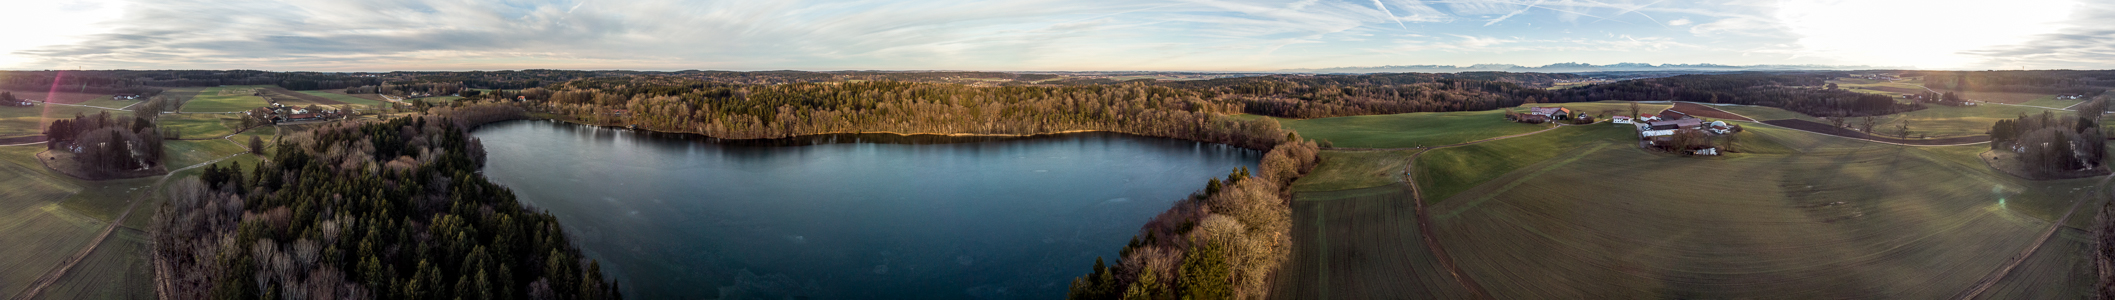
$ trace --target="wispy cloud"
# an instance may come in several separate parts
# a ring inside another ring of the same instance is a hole
[[[48,22],[80,21],[44,38],[14,37],[31,43],[0,47],[0,68],[236,68],[286,70],[393,70],[555,68],[626,69],[926,69],[1065,70],[1090,69],[1258,70],[1318,66],[1438,63],[1446,64],[1646,61],[1671,58],[1718,63],[1839,63],[1823,52],[1786,52],[1804,47],[1778,11],[1783,5],[1649,0],[1058,0],[780,0],[768,1],[618,0],[73,0],[37,7],[42,10],[96,11],[105,18],[72,16]],[[1973,53],[1996,60],[2041,57],[2050,62],[2108,61],[2110,28],[2084,25],[2016,47],[1980,49]]]

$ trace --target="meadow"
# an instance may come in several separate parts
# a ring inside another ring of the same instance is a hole
[[[1504,110],[1457,112],[1433,112],[1306,119],[1276,119],[1284,126],[1300,132],[1303,137],[1328,142],[1331,147],[1346,148],[1401,148],[1441,146],[1547,129],[1550,125],[1516,123],[1504,120]],[[1511,109],[1517,113],[1526,113],[1528,107],[1562,107],[1589,114],[1602,115],[1607,113],[1628,114],[1630,102],[1616,101],[1528,104]],[[1665,103],[1640,103],[1640,112],[1650,114],[1673,106]],[[1236,118],[1256,118],[1261,116],[1241,115]]]
[[[299,93],[326,98],[332,100],[349,104],[373,106],[379,106],[385,102],[369,99],[351,96],[339,93],[333,93],[325,91],[297,91]]]
[[[2066,208],[2090,182],[2028,182],[1988,172],[1983,167],[1935,157],[1943,154],[1916,148],[1847,141],[1864,145],[1790,155],[1755,155],[1713,158],[1676,157],[1621,146],[1587,152],[1486,182],[1431,207],[1437,237],[1469,275],[1479,280],[1497,298],[1771,298],[1938,298],[1956,294],[2029,245],[2049,220],[2032,212]],[[2026,267],[2016,274],[2064,272]],[[1595,278],[1589,285],[1575,278]]]
[[[193,98],[182,106],[181,112],[239,112],[264,106],[269,103],[265,98],[252,95],[259,90],[269,86],[221,86],[203,89]]]
[[[1491,137],[1530,132],[1547,128],[1547,125],[1517,123],[1504,120],[1504,111],[1436,112],[1324,118],[1300,120],[1280,119],[1281,124],[1300,132],[1303,137],[1327,142],[1331,147],[1354,148],[1400,148],[1437,146],[1465,142]]]
[[[2031,182],[1992,171],[1973,156],[1988,146],[1911,147],[1888,145],[1758,125],[1741,134],[1743,152],[1717,157],[1686,157],[1638,150],[1627,129],[1611,125],[1566,127],[1534,135],[1430,151],[1417,159],[1416,177],[1427,198],[1437,240],[1472,281],[1498,299],[1635,298],[1948,298],[1987,276],[2026,247],[2071,205],[2095,192],[2093,179]],[[1382,295],[1431,295],[1435,298],[1463,298],[1469,292],[1441,268],[1419,234],[1409,190],[1402,185],[1373,185],[1400,177],[1375,171],[1402,167],[1398,157],[1411,152],[1325,152],[1323,164],[1295,185],[1295,258],[1280,275],[1278,295],[1308,299],[1376,297]],[[2078,298],[2093,281],[2084,265],[2086,216],[2073,216],[2064,228],[1980,298]]]
[[[85,189],[80,181],[50,171],[34,160],[32,154],[44,150],[42,145],[0,147],[0,184],[8,187],[0,190],[0,212],[6,212],[0,218],[0,245],[9,245],[10,255],[0,255],[0,295],[15,295],[26,289],[31,282],[51,270],[62,259],[75,253],[90,242],[108,221],[95,218],[61,206],[69,198]]]

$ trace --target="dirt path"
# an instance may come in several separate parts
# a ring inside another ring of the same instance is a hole
[[[113,233],[119,228],[141,202],[152,202],[151,196],[175,174],[182,171],[207,166],[231,158],[249,153],[245,152],[231,155],[205,162],[170,171],[153,184],[148,186],[148,190],[135,197],[122,213],[110,221],[102,231],[82,249],[73,255],[63,260],[52,270],[32,282],[29,288],[9,299],[22,300],[34,299],[46,288],[65,276],[69,270],[83,260],[95,250]]]
[[[2074,215],[2077,208],[2082,204],[2088,201],[2082,199],[2075,202],[2064,215],[2055,221],[2031,244],[2019,254],[2015,256],[1993,272],[1977,282],[1973,287],[1958,294],[1953,299],[1969,300],[1975,298],[2008,275],[2010,271],[2022,263],[2034,253],[2052,237],[2054,233],[2061,229],[2070,217]],[[2115,175],[2104,177],[2098,187],[2104,187],[2111,177],[2115,179]],[[2099,191],[2104,193],[2109,191]]]
[[[1415,180],[1415,166],[1417,158],[1432,150],[1456,147],[1537,134],[1568,126],[1561,125],[1532,132],[1490,138],[1448,145],[1430,147],[1387,149],[1392,150],[1423,149],[1409,156],[1409,164],[1406,164],[1403,183],[1410,186],[1415,204],[1415,213],[1422,241],[1451,276],[1477,299],[1495,299],[1472,278],[1466,276],[1441,245],[1433,232],[1429,215],[1421,190]]]

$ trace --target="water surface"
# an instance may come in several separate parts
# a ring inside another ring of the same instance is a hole
[[[643,299],[704,299],[723,295],[777,299],[789,296],[823,299],[896,298],[949,299],[1061,299],[1071,278],[1087,271],[1098,255],[1113,263],[1117,252],[1141,224],[1211,179],[1239,166],[1254,168],[1259,152],[1212,144],[1109,133],[1087,133],[1025,138],[909,138],[873,135],[835,135],[768,141],[722,141],[685,135],[655,134],[540,121],[519,121],[487,125],[475,132],[488,150],[487,176],[512,188],[526,202],[555,214],[588,254],[621,283],[628,297]]]

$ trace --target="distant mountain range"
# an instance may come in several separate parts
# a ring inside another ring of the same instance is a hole
[[[1343,67],[1312,69],[1287,69],[1280,72],[1299,73],[1375,73],[1408,72],[1443,73],[1487,71],[1562,73],[1624,71],[1736,71],[1759,70],[1858,70],[1907,69],[1904,67],[1813,65],[1740,65],[1702,64],[1665,64],[1657,65],[1646,63],[1620,63],[1604,65],[1568,62],[1533,67],[1510,64],[1477,64],[1464,67],[1451,65],[1399,65],[1360,67]]]

